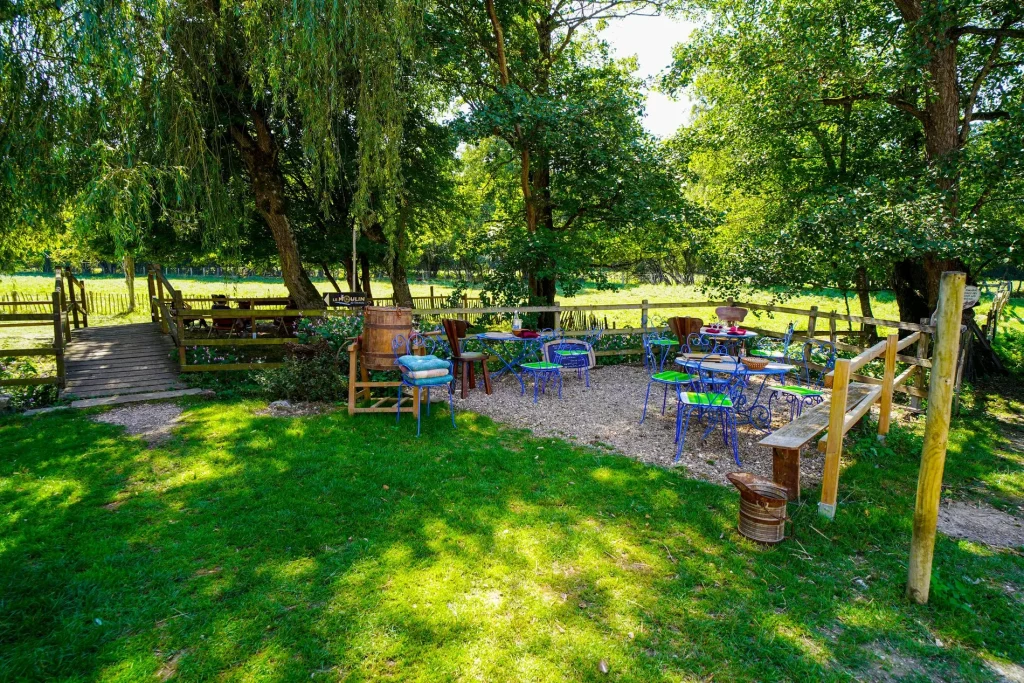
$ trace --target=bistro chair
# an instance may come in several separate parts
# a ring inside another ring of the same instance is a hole
[[[670,388],[677,388],[682,385],[689,386],[695,377],[690,374],[674,370],[664,370],[664,364],[667,353],[664,349],[672,348],[653,343],[659,338],[652,334],[643,336],[644,364],[649,376],[640,423],[642,425],[645,419],[652,386],[656,384],[663,386],[663,404],[661,414],[664,415],[667,407],[667,396]]]
[[[412,394],[412,400],[417,403],[420,399],[420,391],[425,389],[426,411],[429,418],[430,411],[430,391],[432,387],[447,385],[452,425],[456,428],[454,413],[454,378],[452,374],[453,364],[434,355],[434,341],[414,333],[409,339],[402,335],[398,335],[393,339],[392,348],[395,355],[395,364],[400,371],[401,378],[396,405],[396,425],[400,420],[403,389],[408,387]],[[417,417],[417,429],[416,436],[420,437],[422,410],[418,405],[415,410]]]
[[[727,347],[719,341],[705,334],[699,333],[691,333],[687,338],[685,348],[685,353],[701,353],[710,354],[729,355]]]
[[[237,331],[238,321],[236,318],[227,318],[217,317],[212,319],[212,323],[207,337],[211,336],[215,333],[225,333],[230,337],[233,333]],[[223,295],[214,295],[211,310],[231,310],[227,297]]]
[[[544,352],[545,338],[543,335],[537,339],[526,342],[525,358],[535,358],[519,364],[523,375],[533,376],[534,382],[534,403],[538,402],[538,391],[543,394],[549,381],[557,381],[558,389],[558,398],[561,399],[562,384],[561,365],[546,359]],[[525,381],[522,381],[521,394],[525,394]]]
[[[746,383],[747,368],[741,363],[735,363],[732,372],[723,373],[705,368],[703,359],[696,368],[693,391],[685,391],[683,386],[676,386],[679,407],[676,420],[676,438],[677,446],[674,461],[678,462],[681,458],[692,412],[698,410],[698,423],[705,413],[709,414],[708,423],[702,437],[702,442],[717,425],[721,426],[724,443],[732,448],[734,459],[737,466],[741,466],[738,450],[737,407]],[[722,383],[722,375],[726,375]]]
[[[760,357],[767,358],[771,361],[778,362],[784,362],[787,358],[787,356],[794,332],[794,324],[790,322],[784,335],[781,340],[767,336],[761,336],[756,339],[754,343],[754,347],[750,350],[750,355]]]
[[[458,368],[454,375],[458,377],[461,373],[461,395],[464,400],[468,396],[468,390],[476,387],[474,364],[480,363],[485,392],[488,396],[493,392],[488,367],[489,356],[481,352],[470,352],[462,350],[462,340],[467,336],[468,323],[462,320],[452,319],[443,319],[442,325],[453,363]]]
[[[824,400],[824,376],[834,369],[836,360],[835,346],[829,341],[817,340],[805,342],[797,352],[791,352],[785,360],[797,366],[797,383],[792,385],[772,386],[768,407],[770,414],[775,401],[788,405],[791,421],[802,414],[803,408],[819,404]]]
[[[594,366],[595,362],[592,345],[586,338],[563,338],[550,341],[544,343],[544,360],[559,364],[563,369],[575,370],[578,378],[585,379],[585,386],[589,389],[589,369]]]

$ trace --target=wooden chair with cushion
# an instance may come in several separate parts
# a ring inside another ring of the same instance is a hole
[[[461,373],[461,398],[467,398],[469,388],[476,388],[474,363],[480,363],[482,372],[485,392],[489,396],[492,392],[491,383],[487,363],[490,357],[480,352],[468,352],[462,350],[461,340],[466,337],[468,325],[466,321],[451,319],[443,319],[442,325],[450,347],[455,371],[454,375],[457,379]]]

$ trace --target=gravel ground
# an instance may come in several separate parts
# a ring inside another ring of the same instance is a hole
[[[938,530],[950,537],[961,538],[997,547],[1015,548],[1024,546],[1024,521],[1004,512],[985,504],[954,501],[945,501],[939,510],[938,523]]]
[[[520,395],[520,384],[508,374],[495,382],[493,394],[487,397],[480,384],[464,401],[456,388],[456,407],[481,413],[510,426],[530,429],[534,434],[559,437],[578,443],[607,448],[641,461],[662,466],[683,466],[690,477],[726,485],[725,473],[742,470],[771,480],[771,448],[756,446],[763,435],[747,426],[739,426],[739,448],[742,467],[738,468],[733,461],[731,448],[724,445],[720,430],[713,431],[702,444],[701,439],[703,429],[690,429],[680,462],[674,465],[675,409],[671,391],[665,417],[660,414],[662,389],[656,385],[652,388],[647,417],[643,425],[639,424],[648,378],[641,366],[616,365],[597,368],[591,371],[591,385],[588,390],[574,374],[566,373],[563,380],[563,395],[560,401],[554,388],[539,397],[537,405],[532,402],[532,382],[528,382],[526,395]],[[820,482],[824,456],[813,449],[807,449],[804,454],[801,468],[804,485]],[[789,415],[776,410],[775,425],[781,426]]]
[[[168,439],[172,429],[178,421],[183,409],[175,403],[140,403],[123,406],[97,415],[92,419],[100,422],[124,426],[127,433],[143,437],[152,447]]]

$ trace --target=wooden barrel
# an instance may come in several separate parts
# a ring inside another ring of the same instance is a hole
[[[748,473],[728,473],[727,477],[740,491],[741,497],[738,530],[743,536],[762,543],[773,544],[781,542],[785,537],[785,523],[787,519],[787,507],[788,490],[779,485],[756,477]]]
[[[412,332],[412,308],[367,306],[364,310],[364,326],[361,345],[363,367],[369,370],[395,370],[395,353],[393,349],[393,342],[396,336],[401,335],[408,339]]]

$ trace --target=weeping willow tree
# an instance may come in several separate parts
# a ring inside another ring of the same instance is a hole
[[[304,268],[286,192],[282,156],[283,140],[298,141],[308,162],[322,213],[331,214],[331,188],[342,182],[355,185],[354,213],[358,222],[393,236],[402,192],[399,152],[403,118],[413,97],[408,76],[415,59],[420,10],[414,0],[345,0],[341,2],[244,0],[124,1],[77,0],[64,4],[32,0],[0,8],[0,144],[5,150],[0,170],[9,181],[0,192],[3,228],[14,239],[72,221],[79,230],[108,230],[118,245],[136,243],[160,221],[179,231],[199,231],[205,240],[228,244],[247,206],[255,209],[275,243],[285,284],[298,307],[318,307],[324,305]],[[358,140],[357,178],[344,177],[343,129],[351,127],[353,116]]]

